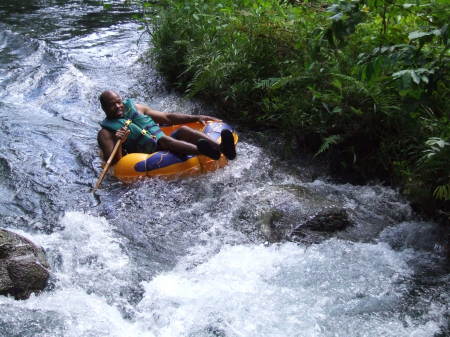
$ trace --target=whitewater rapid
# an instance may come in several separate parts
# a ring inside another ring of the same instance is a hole
[[[148,41],[133,18],[139,10],[114,0],[108,12],[97,1],[83,0],[33,2],[22,0],[2,0],[0,8],[0,226],[25,236],[45,248],[51,268],[51,278],[45,291],[22,302],[0,295],[0,336],[42,337],[73,336],[238,337],[242,336],[319,337],[387,336],[442,337],[448,335],[449,272],[439,244],[440,228],[432,222],[419,219],[397,191],[377,184],[362,186],[336,183],[301,161],[284,162],[276,151],[262,143],[260,133],[239,128],[238,158],[223,169],[206,175],[177,181],[148,180],[128,185],[108,177],[96,195],[90,191],[102,168],[95,137],[103,114],[98,103],[98,95],[102,90],[113,89],[159,110],[200,114],[216,114],[213,108],[170,91],[146,60]],[[354,225],[314,245],[287,241],[289,232],[319,212],[334,207],[345,209]],[[266,214],[279,214],[284,240],[271,244],[263,234],[262,221]]]

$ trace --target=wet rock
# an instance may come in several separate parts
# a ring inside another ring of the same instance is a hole
[[[332,234],[336,232],[341,231],[353,225],[347,213],[344,209],[337,208],[333,208],[322,211],[304,223],[293,230],[290,238],[294,241],[298,241],[310,243],[317,243],[331,237]]]
[[[0,259],[3,259],[8,257],[13,248],[14,247],[10,244],[6,243],[0,245]]]
[[[0,228],[0,295],[12,295],[17,299],[26,299],[34,292],[38,292],[44,289],[47,284],[49,276],[49,266],[42,248],[37,246],[27,239],[15,233]]]
[[[346,228],[352,224],[348,216],[347,212],[343,209],[338,209],[337,208],[326,210],[321,212],[308,221],[300,227],[316,231],[329,232],[333,232],[342,230]]]
[[[273,210],[265,213],[260,216],[258,223],[260,227],[261,231],[268,242],[273,243],[281,241],[283,235],[280,230],[281,229],[274,224],[279,221],[282,217],[282,213],[277,210]]]

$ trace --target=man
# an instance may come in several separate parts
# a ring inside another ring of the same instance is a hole
[[[208,121],[218,121],[218,119],[202,115],[189,115],[163,112],[154,110],[147,106],[140,104],[136,104],[130,99],[124,101],[116,92],[108,90],[103,92],[99,97],[102,108],[107,116],[101,123],[102,128],[98,133],[97,139],[105,160],[109,158],[117,141],[122,140],[123,150],[128,153],[137,152],[151,153],[160,150],[166,150],[178,154],[196,155],[202,154],[218,161],[222,152],[231,161],[236,157],[234,139],[231,130],[223,130],[221,134],[221,145],[203,133],[186,126],[182,127],[170,136],[164,134],[157,124],[172,125],[198,121],[204,123]],[[111,164],[114,164],[123,157],[123,152],[118,150]]]

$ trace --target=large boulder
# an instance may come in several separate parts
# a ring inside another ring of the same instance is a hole
[[[29,297],[31,293],[43,290],[47,284],[49,276],[49,265],[46,259],[44,250],[34,244],[29,240],[15,233],[0,228],[0,295],[11,295],[18,299],[25,299]]]

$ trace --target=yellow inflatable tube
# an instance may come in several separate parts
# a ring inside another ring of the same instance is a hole
[[[208,157],[201,155],[196,156],[188,155],[177,155],[167,151],[158,151],[151,154],[141,153],[134,153],[128,154],[121,158],[118,163],[114,166],[114,175],[122,181],[127,181],[134,180],[141,177],[150,177],[173,178],[186,177],[213,171],[226,165],[229,161],[222,155],[219,160],[214,160]],[[220,143],[220,134],[223,129],[230,129],[233,133],[235,145],[238,141],[238,136],[234,130],[227,124],[223,122],[216,122],[210,121],[205,125],[199,122],[188,123],[161,128],[166,135],[170,135],[175,131],[182,126],[188,126],[192,128],[203,132],[211,138]]]

